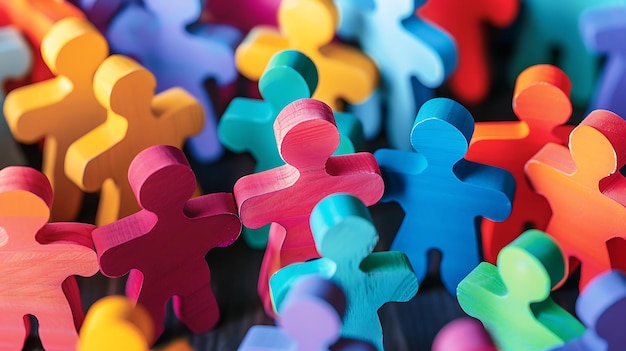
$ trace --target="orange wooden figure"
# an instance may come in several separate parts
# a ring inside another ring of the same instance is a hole
[[[64,166],[67,150],[72,143],[105,121],[107,111],[97,102],[93,89],[93,78],[97,68],[108,55],[108,46],[104,37],[85,19],[70,17],[56,23],[46,35],[42,43],[41,52],[47,64],[57,76],[49,80],[22,87],[12,91],[7,97],[4,107],[5,115],[14,136],[18,141],[26,143],[35,143],[45,137],[42,168],[52,185],[54,194],[58,194],[52,206],[52,221],[67,221],[76,218],[81,208],[83,191],[65,175]]]
[[[108,110],[105,122],[73,143],[68,150],[65,165],[65,170],[68,176],[85,191],[94,192],[101,188],[101,195],[95,223],[100,226],[137,212],[139,208],[128,181],[127,173],[130,163],[139,152],[150,146],[161,144],[169,145],[181,148],[186,138],[201,131],[204,119],[201,106],[194,98],[182,89],[176,88],[169,89],[155,96],[156,81],[151,73],[132,59],[117,54],[107,58],[96,71],[94,79],[94,87],[97,100]]]
[[[552,209],[552,215],[546,230],[558,243],[571,264],[572,259],[581,264],[580,289],[584,288],[591,279],[610,268],[626,270],[626,255],[623,248],[626,231],[626,207],[611,197],[625,196],[626,188],[623,182],[615,181],[620,179],[619,170],[625,165],[626,151],[626,121],[612,112],[604,110],[594,110],[570,133],[569,148],[550,142],[526,163],[525,171],[533,188],[540,194],[546,197]],[[568,266],[570,274],[573,267]]]
[[[40,49],[44,37],[54,24],[61,19],[68,17],[86,18],[80,10],[70,3],[63,0],[4,0],[0,2],[0,17],[9,23],[0,23],[12,25],[20,30],[28,40],[33,51],[34,60],[30,80],[32,82],[37,82],[53,78],[53,74],[45,63],[40,53]]]
[[[339,135],[331,109],[321,101],[310,99],[300,99],[286,106],[276,118],[274,129],[278,148],[286,165],[240,178],[234,185],[234,193],[238,206],[241,219],[244,225],[251,228],[259,228],[271,222],[268,245],[263,260],[257,288],[269,316],[274,314],[270,299],[268,282],[271,275],[286,265],[319,257],[309,225],[309,217],[315,205],[326,196],[339,192],[348,193],[358,198],[368,206],[373,205],[382,197],[384,185],[377,162],[372,154],[366,152],[339,156],[331,156],[339,144]]]
[[[278,16],[280,31],[272,27],[260,26],[253,29],[237,49],[235,57],[237,68],[248,79],[259,80],[267,64],[275,53],[288,49],[300,51],[312,60],[318,70],[318,85],[312,97],[328,104],[333,110],[342,111],[341,99],[353,104],[361,102],[368,98],[378,84],[378,73],[374,62],[358,50],[339,43],[332,43],[338,23],[338,11],[331,0],[283,0],[280,6]]]
[[[80,295],[74,275],[91,276],[98,272],[98,264],[91,237],[94,225],[79,223],[47,223],[53,196],[52,190],[45,175],[29,167],[11,166],[0,170],[0,350],[21,350],[30,331],[27,314],[35,316],[39,323],[39,335],[46,351],[64,351],[73,349],[77,341],[77,329],[82,324],[83,314]]]
[[[565,125],[571,116],[572,108],[569,96],[571,85],[567,76],[557,67],[549,65],[536,65],[525,70],[518,77],[513,99],[513,108],[520,121],[479,122],[475,124],[475,129],[466,158],[478,162],[506,169],[513,174],[516,182],[516,188],[511,215],[504,222],[496,222],[483,218],[481,230],[485,261],[495,264],[499,251],[513,240],[528,227],[545,230],[551,215],[550,207],[546,199],[531,188],[524,173],[524,164],[548,142],[566,145],[573,126]]]

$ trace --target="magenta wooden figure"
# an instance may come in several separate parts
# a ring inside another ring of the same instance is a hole
[[[231,25],[237,28],[246,34],[253,28],[260,25],[277,27],[277,13],[281,0],[207,0],[205,8],[206,17],[212,21]]]
[[[234,243],[241,230],[241,224],[237,216],[235,205],[231,193],[220,193],[210,194],[190,199],[196,187],[194,174],[181,150],[171,146],[157,145],[144,150],[135,157],[128,171],[131,186],[142,209],[137,213],[96,229],[93,233],[93,237],[102,273],[110,277],[120,277],[129,273],[126,289],[127,296],[148,309],[155,324],[155,339],[163,332],[167,301],[172,297],[175,314],[194,332],[201,333],[210,330],[217,322],[219,315],[218,307],[211,286],[211,274],[205,258],[207,252],[216,247],[224,247]]]
[[[131,56],[137,59],[157,77],[157,93],[172,87],[182,87],[200,101],[204,110],[206,121],[203,131],[189,141],[190,150],[195,158],[202,162],[215,161],[222,153],[222,148],[217,137],[217,121],[215,107],[205,86],[208,80],[214,80],[219,88],[232,83],[238,76],[234,59],[234,49],[241,39],[239,31],[232,27],[224,25],[207,25],[192,32],[187,31],[186,26],[197,20],[201,13],[200,0],[173,1],[167,0],[146,0],[144,5],[132,3],[119,13],[110,24],[107,36],[113,51]]]
[[[452,321],[442,328],[437,334],[433,342],[432,351],[497,351],[496,347],[487,331],[484,328],[480,321],[469,317],[464,317]]]

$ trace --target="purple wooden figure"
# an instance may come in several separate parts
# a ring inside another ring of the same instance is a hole
[[[373,351],[377,350],[371,344],[361,341],[343,338],[340,339],[343,315],[346,308],[346,299],[341,289],[334,283],[317,275],[309,275],[299,279],[288,293],[280,309],[277,321],[278,327],[266,326],[253,326],[248,332],[238,350],[243,351],[343,351]]]
[[[185,89],[201,102],[206,116],[206,121],[203,131],[198,135],[190,139],[189,145],[191,153],[198,161],[205,162],[215,161],[224,152],[217,137],[217,121],[214,105],[205,86],[207,80],[214,79],[218,87],[225,87],[235,81],[238,76],[234,60],[234,49],[241,39],[241,33],[235,28],[225,25],[207,25],[196,27],[193,32],[187,31],[186,26],[200,18],[201,10],[200,0],[171,1],[167,0],[144,0],[144,5],[132,3],[125,8],[110,24],[107,36],[113,51],[131,56],[137,59],[157,77],[157,92],[178,86]]]
[[[106,33],[109,24],[113,18],[124,5],[133,1],[137,2],[139,0],[71,0],[70,2],[77,6],[85,13],[87,17],[101,33]]]

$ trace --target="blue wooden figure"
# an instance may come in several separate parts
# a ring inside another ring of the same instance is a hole
[[[366,206],[357,198],[347,194],[328,195],[316,205],[311,214],[310,223],[316,246],[322,258],[290,265],[276,272],[269,281],[274,307],[280,312],[285,302],[285,297],[290,288],[298,278],[308,274],[319,274],[337,283],[346,294],[347,305],[342,332],[343,337],[353,338],[370,342],[376,346],[378,350],[383,350],[382,329],[377,312],[382,305],[388,302],[405,302],[414,297],[418,289],[417,279],[405,254],[400,252],[372,252],[378,241],[378,235]]]
[[[346,306],[346,300],[343,291],[334,283],[317,275],[307,275],[297,280],[292,289],[288,293],[277,319],[278,327],[254,325],[248,332],[237,351],[364,351],[375,351],[374,345],[354,339],[340,338],[342,321]]]
[[[626,333],[624,333],[624,322],[626,318],[626,277],[623,271],[617,270],[610,270],[592,280],[579,296],[576,304],[577,316],[589,327],[582,337],[571,341],[560,347],[553,349],[553,351],[616,351],[623,350],[626,343]]]
[[[363,1],[359,0],[336,0],[341,16],[343,25],[340,32],[349,37],[355,37],[364,51],[376,62],[381,76],[382,90],[381,95],[386,107],[386,119],[385,124],[388,140],[392,147],[411,151],[410,141],[407,136],[419,107],[434,95],[433,89],[439,87],[455,68],[457,63],[457,55],[454,41],[449,35],[415,16],[417,10],[426,0],[400,0],[396,1],[380,0]],[[350,19],[351,16],[358,16],[358,19]],[[351,30],[348,25],[355,26]]]
[[[172,1],[168,0],[144,0],[144,5],[132,3],[125,7],[110,23],[107,36],[113,51],[131,56],[137,59],[157,77],[157,92],[174,87],[182,87],[200,101],[204,110],[206,121],[203,131],[189,141],[190,150],[197,161],[208,162],[217,159],[222,153],[222,148],[217,137],[217,121],[215,109],[205,85],[208,80],[214,79],[220,88],[233,83],[238,76],[234,60],[234,49],[241,39],[241,33],[233,27],[222,25],[208,25],[197,28],[193,33],[187,30],[186,26],[198,19],[201,13],[201,0]]]
[[[445,98],[436,98],[426,102],[419,110],[410,137],[411,143],[416,152],[385,149],[380,149],[375,152],[385,183],[385,193],[381,202],[397,201],[406,213],[390,249],[406,252],[421,283],[428,269],[428,251],[439,250],[442,254],[440,273],[442,282],[448,291],[454,295],[458,283],[481,261],[480,242],[476,218],[485,217],[495,221],[505,220],[510,214],[515,187],[514,178],[509,172],[499,168],[469,161],[464,159],[474,128],[474,121],[469,111],[455,101]]]
[[[273,125],[279,112],[288,104],[298,99],[311,97],[317,85],[317,71],[313,62],[306,55],[294,50],[285,50],[274,55],[268,64],[264,73],[259,81],[259,89],[265,101],[241,97],[234,98],[221,118],[218,127],[218,136],[223,145],[228,149],[235,152],[249,152],[256,162],[255,173],[278,167],[285,164],[279,153],[276,145]],[[340,145],[334,154],[337,155],[355,153],[355,146],[359,146],[363,139],[363,131],[359,120],[351,114],[339,112],[334,112],[335,118],[340,134]],[[244,237],[249,246],[259,249],[266,247],[269,229],[269,225],[258,229],[244,228]]]
[[[626,3],[620,5],[592,8],[582,13],[580,20],[580,25],[583,38],[587,46],[593,51],[607,56],[607,60],[598,80],[598,85],[592,100],[591,109],[608,109],[626,119],[626,101],[623,97],[623,93],[626,88],[626,48],[624,38],[626,34]]]

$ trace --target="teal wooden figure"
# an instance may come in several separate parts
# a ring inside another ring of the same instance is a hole
[[[346,295],[347,306],[343,322],[342,336],[370,342],[379,350],[383,350],[382,328],[376,311],[386,302],[405,302],[414,297],[418,289],[417,279],[405,254],[396,251],[372,253],[378,241],[378,235],[366,206],[357,198],[347,194],[328,195],[316,205],[311,214],[310,223],[316,247],[322,258],[290,265],[276,272],[269,281],[274,307],[279,311],[292,285],[301,277],[308,274],[318,274],[333,281],[340,286]]]
[[[576,318],[563,309],[550,298],[550,291],[565,275],[565,259],[562,252],[554,240],[541,231],[532,229],[525,232],[503,249],[498,256],[497,267],[487,262],[482,262],[458,285],[457,298],[462,308],[467,314],[480,320],[493,338],[500,351],[514,351],[543,350],[560,345],[583,334],[585,328]]]
[[[474,129],[474,121],[470,112],[457,102],[446,98],[436,98],[425,102],[417,115],[410,137],[411,143],[416,152],[385,149],[378,149],[374,155],[379,163],[385,184],[385,192],[381,202],[397,202],[406,213],[390,249],[404,251],[409,258],[420,282],[425,278],[428,266],[428,253],[432,250],[439,250],[442,255],[440,271],[441,280],[448,291],[454,295],[458,284],[481,260],[481,246],[477,221],[481,216],[496,221],[504,221],[510,215],[515,188],[514,177],[504,169],[469,161],[464,158]]]
[[[510,81],[514,82],[517,76],[526,68],[535,64],[545,63],[554,64],[563,70],[569,77],[572,83],[571,98],[575,105],[583,106],[588,103],[594,91],[595,83],[599,67],[599,58],[587,49],[579,32],[579,18],[584,11],[592,7],[620,4],[624,4],[624,0],[524,0],[509,75]]]
[[[434,96],[433,90],[441,85],[457,66],[457,54],[454,41],[449,35],[416,16],[417,10],[426,0],[401,0],[397,1],[379,0],[364,1],[360,0],[335,0],[342,19],[340,34],[356,38],[364,52],[376,62],[381,78],[382,100],[386,109],[385,114],[385,126],[388,140],[392,147],[411,151],[411,145],[407,133],[411,128],[419,107],[426,101]],[[377,111],[374,107],[368,111]]]
[[[294,50],[280,51],[272,57],[259,81],[259,89],[264,100],[259,100],[241,97],[237,97],[231,102],[220,120],[218,127],[218,135],[221,142],[226,148],[234,152],[249,152],[256,162],[255,173],[278,167],[285,164],[278,151],[273,125],[279,112],[288,104],[298,99],[311,97],[317,85],[317,71],[313,62],[306,55]],[[334,112],[335,118],[340,135],[340,144],[334,155],[355,153],[355,146],[361,145],[363,138],[363,132],[360,121],[350,113]],[[251,248],[263,249],[267,243],[269,225],[258,229],[244,228],[244,238]]]

